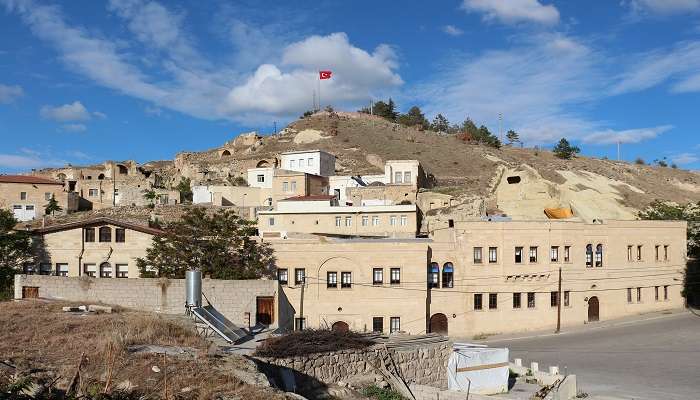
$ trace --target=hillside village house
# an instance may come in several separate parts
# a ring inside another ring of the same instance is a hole
[[[159,230],[144,226],[124,222],[109,218],[100,217],[71,223],[50,226],[33,230],[35,252],[40,256],[38,265],[25,265],[25,273],[74,277],[83,276],[98,278],[139,278],[139,271],[135,259],[146,256],[146,251],[151,245],[153,236],[163,232]]]
[[[11,210],[16,219],[20,221],[29,221],[35,219],[42,218],[44,215],[45,208],[51,198],[54,197],[62,209],[61,213],[69,213],[78,209],[78,197],[64,191],[63,187],[63,183],[53,180],[39,177],[19,175],[0,175],[0,208]]]

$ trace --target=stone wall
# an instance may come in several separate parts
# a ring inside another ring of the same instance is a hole
[[[115,279],[76,277],[65,277],[34,275],[15,275],[15,299],[22,298],[23,287],[39,287],[39,297],[80,302],[102,303],[140,310],[170,314],[184,314],[185,290],[185,279]],[[275,314],[279,314],[277,305],[278,283],[274,280],[225,280],[203,279],[202,291],[216,309],[239,326],[248,326],[246,313],[250,313],[251,325],[255,325],[256,297],[275,297]],[[280,315],[275,315],[275,325],[279,320]]]
[[[367,349],[355,349],[286,358],[264,358],[265,362],[279,366],[289,368],[328,384],[371,379],[374,376],[381,376],[375,368],[381,364],[390,365],[392,361],[387,358],[387,352],[383,346],[376,345]],[[404,381],[410,384],[425,385],[443,389],[447,389],[447,363],[452,350],[452,343],[446,342],[442,344],[413,346],[399,349],[389,349],[389,354],[400,371]]]

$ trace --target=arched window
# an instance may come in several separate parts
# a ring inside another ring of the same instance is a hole
[[[221,152],[221,157],[230,156],[231,154],[229,150],[225,150]]]
[[[270,163],[266,160],[261,160],[256,164],[256,168],[265,168],[270,166]]]
[[[586,249],[586,267],[592,267],[593,265],[593,255],[592,244],[587,244]]]
[[[103,278],[111,278],[112,276],[112,268],[111,264],[105,262],[101,264],[100,265],[100,277]]]
[[[439,264],[435,262],[432,262],[429,267],[428,270],[428,287],[431,288],[438,288],[439,286]]]
[[[445,288],[452,288],[454,283],[454,277],[453,264],[450,262],[448,262],[443,265],[442,276],[442,287]]]
[[[111,228],[109,227],[104,226],[99,228],[99,242],[111,242]]]
[[[124,175],[128,175],[128,170],[126,166],[119,164],[117,165],[118,169],[118,173]]]
[[[598,267],[602,267],[603,263],[603,245],[599,243],[596,247],[595,260],[595,266]]]
[[[98,180],[103,180],[105,177],[106,176],[102,173],[98,175]]]

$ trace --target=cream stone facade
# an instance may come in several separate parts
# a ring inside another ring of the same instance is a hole
[[[153,236],[162,232],[157,229],[125,223],[108,218],[95,218],[74,223],[52,226],[33,230],[35,251],[39,259],[38,265],[25,265],[25,273],[64,276],[89,276],[97,278],[139,278],[139,271],[135,259],[146,256],[146,251],[151,245]]]
[[[65,214],[78,210],[78,197],[63,190],[63,183],[44,178],[18,175],[0,175],[0,208],[11,210],[18,221],[28,221],[42,218],[45,214],[45,208],[52,197],[55,198],[62,210],[58,214]]]
[[[562,272],[561,325],[570,326],[655,311],[681,308],[685,304],[681,294],[686,257],[686,223],[669,221],[608,221],[597,223],[566,221],[464,221],[455,223],[454,227],[432,232],[429,238],[399,239],[350,239],[308,238],[266,239],[275,249],[281,286],[295,313],[298,327],[302,317],[308,327],[343,327],[343,322],[351,329],[370,332],[381,317],[383,332],[391,331],[392,318],[396,329],[414,334],[432,331],[459,337],[555,328],[557,323],[558,277],[560,267]],[[306,279],[303,295],[301,288],[302,277]],[[397,278],[391,283],[392,267]]]

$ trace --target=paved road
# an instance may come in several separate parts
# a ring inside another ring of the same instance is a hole
[[[487,341],[487,345],[509,347],[511,358],[522,358],[525,366],[534,361],[540,362],[540,369],[545,369],[550,365],[559,365],[562,372],[567,368],[568,373],[577,375],[579,389],[597,398],[648,400],[679,400],[700,399],[700,317],[689,313],[682,313],[647,320],[630,322],[596,329],[595,325],[589,325],[587,329],[565,334],[506,340]]]

